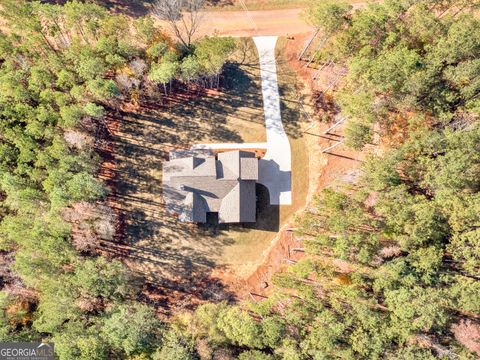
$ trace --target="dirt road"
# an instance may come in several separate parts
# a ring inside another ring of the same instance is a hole
[[[304,33],[312,33],[313,27],[307,24],[303,18],[303,8],[294,8],[292,9],[260,10],[252,11],[208,11],[204,13],[204,18],[200,26],[197,36],[210,35],[216,34],[225,36],[242,37],[265,36],[283,36]],[[354,9],[358,9],[366,6],[365,2],[352,3]],[[165,29],[169,29],[168,25],[164,23],[162,25]]]
[[[284,36],[288,34],[292,34],[303,33],[312,31],[312,27],[305,23],[301,15],[303,9],[282,9],[278,10],[268,10],[252,11],[248,12],[244,11],[230,11],[222,12],[220,11],[206,12],[197,36],[218,34],[219,35],[225,35],[237,37],[252,36]],[[165,29],[169,29],[167,24],[161,24]]]
[[[253,36],[272,35],[283,36],[288,34],[312,31],[312,27],[305,23],[301,16],[303,9],[284,9],[282,10],[252,11],[248,12],[243,11],[227,12],[212,12],[206,13],[205,23],[203,25],[201,31],[205,33],[212,33],[216,30],[220,35],[241,36]]]

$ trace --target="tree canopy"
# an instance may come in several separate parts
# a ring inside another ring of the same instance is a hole
[[[419,122],[429,126],[452,127],[466,126],[478,117],[480,88],[478,59],[480,50],[480,22],[474,12],[480,5],[478,1],[467,2],[462,0],[442,1],[423,0],[419,1],[388,0],[381,3],[374,3],[352,12],[348,6],[340,2],[317,2],[308,13],[308,19],[325,33],[328,40],[317,55],[317,61],[333,60],[346,67],[348,74],[339,91],[337,98],[342,111],[349,119],[347,132],[348,144],[357,149],[373,141],[375,132],[385,139],[399,132],[407,137],[407,126],[417,126]]]
[[[36,1],[4,0],[1,5],[2,29],[0,33],[0,245],[2,261],[8,259],[7,270],[2,269],[0,295],[0,334],[3,341],[54,340],[59,359],[151,358],[156,353],[179,347],[174,337],[166,334],[162,344],[163,324],[157,319],[154,308],[139,303],[138,282],[121,261],[104,257],[99,250],[103,241],[111,241],[118,230],[118,216],[105,200],[110,190],[99,177],[102,160],[99,154],[105,130],[106,115],[135,92],[140,93],[149,86],[162,96],[157,86],[177,82],[178,86],[209,85],[208,79],[218,78],[236,43],[231,39],[212,37],[194,42],[187,48],[181,46],[160,29],[149,16],[133,20],[125,15],[113,14],[103,7],[92,2],[71,1],[58,5]],[[213,58],[201,51],[206,42],[216,52]]]
[[[302,240],[304,257],[273,277],[272,295],[260,302],[204,304],[194,310],[174,316],[166,323],[159,320],[155,308],[143,300],[134,277],[121,261],[105,257],[98,251],[103,241],[112,240],[118,230],[118,217],[105,200],[110,191],[99,178],[101,159],[97,149],[106,115],[123,100],[144,96],[150,87],[164,98],[178,86],[220,86],[223,67],[236,45],[232,38],[206,37],[193,41],[190,37],[175,41],[158,28],[150,16],[132,20],[126,16],[112,14],[93,2],[68,1],[64,6],[34,1],[4,0],[0,11],[6,31],[0,32],[0,246],[2,261],[0,300],[0,339],[7,341],[53,340],[59,359],[332,359],[424,359],[447,358],[473,359],[480,354],[480,279],[480,128],[478,122],[480,24],[474,12],[480,7],[478,1],[388,0],[356,10],[340,2],[314,1],[308,19],[328,36],[317,60],[334,59],[348,69],[347,80],[335,97],[349,121],[346,133],[350,145],[361,148],[379,132],[385,139],[401,131],[400,140],[363,162],[359,177],[351,183],[323,190],[296,220],[296,237]]]

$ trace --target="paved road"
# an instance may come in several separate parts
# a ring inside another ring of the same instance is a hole
[[[281,36],[305,33],[311,33],[314,29],[304,21],[303,12],[306,10],[302,8],[295,8],[291,9],[259,10],[247,12],[243,10],[235,11],[207,11],[203,12],[203,18],[197,33],[195,37],[217,34],[223,36],[243,37],[260,36]],[[369,2],[359,2],[352,5],[354,9],[365,7]],[[159,19],[159,22],[163,29],[169,31],[169,25]],[[381,0],[377,0],[373,2],[381,2]]]
[[[264,108],[264,112],[267,136],[267,150],[265,156],[259,161],[259,181],[269,189],[270,201],[272,205],[291,205],[292,201],[291,188],[291,151],[288,137],[284,130],[281,117],[279,89],[278,89],[276,64],[275,55],[275,45],[277,40],[277,36],[262,36],[253,38],[259,54],[260,64],[260,70]]]

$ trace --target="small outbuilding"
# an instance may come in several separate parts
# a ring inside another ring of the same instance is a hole
[[[206,223],[208,214],[218,216],[218,223],[240,223],[256,221],[256,183],[258,179],[258,160],[253,152],[237,150],[208,155],[204,154],[173,158],[163,163],[163,193],[166,206],[168,212],[179,216],[180,220],[185,222]]]

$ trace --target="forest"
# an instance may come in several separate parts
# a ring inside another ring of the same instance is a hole
[[[49,339],[55,343],[57,356],[62,359],[90,359],[121,358],[154,353],[161,345],[162,324],[155,318],[155,309],[140,302],[136,278],[132,279],[121,262],[103,257],[97,250],[100,239],[114,239],[118,230],[118,216],[106,201],[109,189],[99,176],[105,142],[106,117],[124,98],[137,103],[147,98],[161,102],[163,96],[181,86],[188,88],[218,86],[221,69],[236,43],[230,38],[205,37],[193,43],[180,43],[157,27],[151,17],[131,19],[123,15],[112,15],[104,8],[92,3],[68,2],[64,6],[12,0],[1,2],[1,16],[6,24],[0,35],[0,246],[1,250],[0,339],[10,341]],[[153,357],[163,359],[162,353]]]
[[[320,64],[331,59],[347,68],[349,72],[335,98],[347,119],[347,144],[356,150],[373,145],[376,149],[361,166],[361,175],[353,182],[318,193],[313,204],[297,218],[296,236],[303,241],[304,257],[273,277],[275,292],[267,299],[257,302],[203,304],[193,311],[175,315],[167,321],[156,318],[154,308],[139,296],[137,282],[120,261],[107,258],[96,250],[99,238],[113,238],[118,230],[118,218],[105,200],[109,189],[99,177],[106,114],[126,98],[134,102],[153,96],[160,98],[178,88],[221,87],[222,68],[236,44],[232,38],[206,37],[190,42],[168,36],[148,16],[133,21],[122,15],[113,15],[99,5],[71,1],[62,6],[23,1],[2,1],[1,16],[7,22],[0,34],[0,305],[0,339],[7,341],[51,340],[59,359],[133,359],[137,360],[218,359],[264,360],[271,359],[476,359],[480,354],[480,130],[478,119],[480,108],[480,1],[459,0],[388,0],[353,11],[350,5],[335,1],[313,1],[305,16],[323,31],[325,43],[315,60]]]

